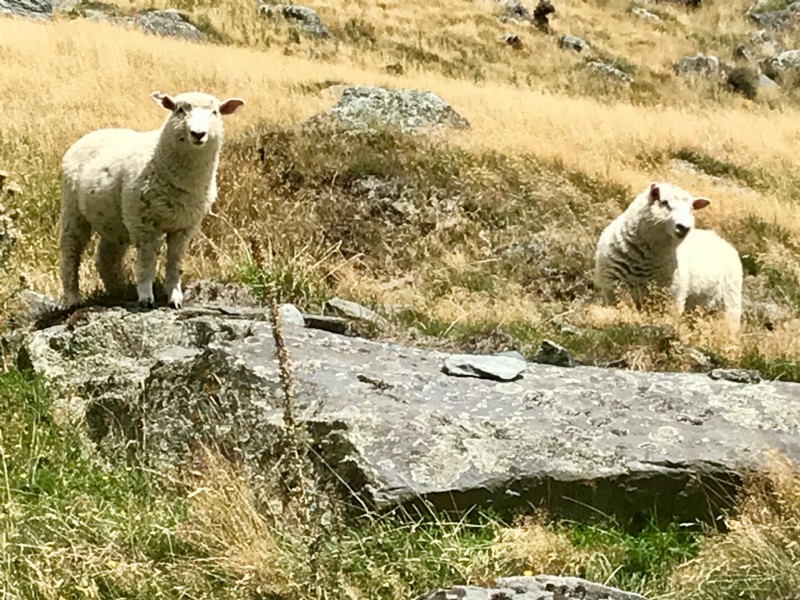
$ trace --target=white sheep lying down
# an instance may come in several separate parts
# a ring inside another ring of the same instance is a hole
[[[635,303],[640,306],[646,287],[651,284],[668,289],[671,293],[678,315],[693,307],[702,307],[712,311],[723,310],[733,332],[739,329],[742,310],[743,269],[738,252],[732,245],[710,230],[696,229],[694,225],[694,212],[710,205],[710,199],[694,196],[687,191],[667,183],[652,183],[649,188],[638,194],[625,211],[608,225],[599,237],[595,257],[595,283],[607,303],[616,302],[618,287],[623,286],[631,290]]]
[[[137,252],[136,280],[139,305],[152,307],[154,303],[153,286],[157,257],[164,235],[167,243],[165,274],[165,286],[170,305],[180,307],[183,300],[180,265],[187,246],[217,196],[216,173],[224,134],[222,116],[232,114],[244,104],[244,100],[233,98],[222,101],[208,94],[197,92],[182,93],[174,97],[154,91],[151,97],[169,113],[160,129],[143,132],[126,129],[101,129],[83,136],[67,150],[62,160],[61,253],[61,277],[65,302],[68,306],[81,302],[78,273],[82,253],[94,229],[99,236],[95,265],[108,292],[118,291],[124,283],[122,263],[127,246],[133,245]]]

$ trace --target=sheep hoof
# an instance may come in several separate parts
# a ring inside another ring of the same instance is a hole
[[[80,294],[65,294],[62,298],[61,303],[64,308],[73,308],[78,306],[82,303],[82,298]]]
[[[171,308],[178,309],[182,308],[183,300],[183,295],[179,288],[175,288],[169,296],[169,300],[168,304]]]
[[[140,308],[153,309],[155,306],[154,300],[150,299],[140,299],[137,303]]]

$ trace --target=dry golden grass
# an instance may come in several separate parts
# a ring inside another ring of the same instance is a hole
[[[795,598],[800,585],[800,524],[800,476],[794,463],[785,457],[775,455],[767,472],[753,477],[746,487],[737,514],[726,521],[729,532],[712,536],[705,540],[698,556],[675,570],[672,580],[673,591],[666,598],[726,598],[730,597],[779,598]]]
[[[272,594],[278,597],[287,597],[298,583],[308,578],[308,573],[303,573],[299,542],[301,537],[290,535],[293,523],[287,514],[281,522],[282,527],[276,527],[274,517],[280,514],[280,509],[258,511],[255,498],[244,476],[222,458],[206,450],[203,454],[203,467],[190,486],[187,517],[180,527],[178,536],[198,549],[207,559],[208,565],[221,570],[236,581],[234,587],[242,586],[259,594]],[[264,517],[265,512],[271,515],[270,522]]]
[[[514,526],[501,529],[490,547],[494,560],[501,564],[513,565],[512,571],[523,572],[556,574],[575,573],[592,560],[592,552],[587,549],[577,548],[565,532],[556,531],[541,518],[528,518]]]

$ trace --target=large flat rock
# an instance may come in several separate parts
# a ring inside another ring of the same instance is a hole
[[[446,353],[344,336],[287,324],[284,332],[291,354],[301,416],[319,441],[318,449],[347,485],[377,509],[426,501],[443,508],[493,504],[499,509],[541,506],[565,515],[585,514],[588,506],[628,521],[656,508],[662,517],[693,518],[713,516],[730,501],[731,486],[744,471],[760,467],[769,448],[800,457],[800,385],[771,382],[744,384],[712,379],[705,374],[663,374],[583,367],[565,368],[529,363],[517,380],[505,381],[453,376],[443,372]],[[86,419],[92,439],[105,451],[157,465],[184,463],[198,441],[212,441],[243,459],[252,475],[269,468],[281,421],[280,388],[271,329],[259,310],[198,310],[134,312],[120,309],[85,310],[65,323],[29,334],[19,360],[47,378],[56,391],[59,419]]]

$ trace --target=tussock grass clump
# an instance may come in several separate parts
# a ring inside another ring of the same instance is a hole
[[[4,597],[21,600],[33,598],[108,597],[147,598],[159,593],[177,593],[181,588],[211,594],[215,588],[214,582],[187,567],[188,548],[175,537],[174,527],[184,516],[183,502],[143,471],[121,464],[110,464],[95,458],[88,452],[78,427],[55,425],[50,409],[50,400],[41,381],[14,371],[0,375],[0,500],[0,592]]]
[[[737,511],[726,520],[727,533],[714,534],[702,541],[697,557],[677,569],[672,580],[672,592],[669,597],[680,598],[690,597],[705,600],[731,600],[741,598],[764,600],[779,598],[794,598],[800,588],[800,571],[797,567],[800,562],[800,475],[795,464],[787,458],[774,455],[767,471],[753,476],[747,484]]]

